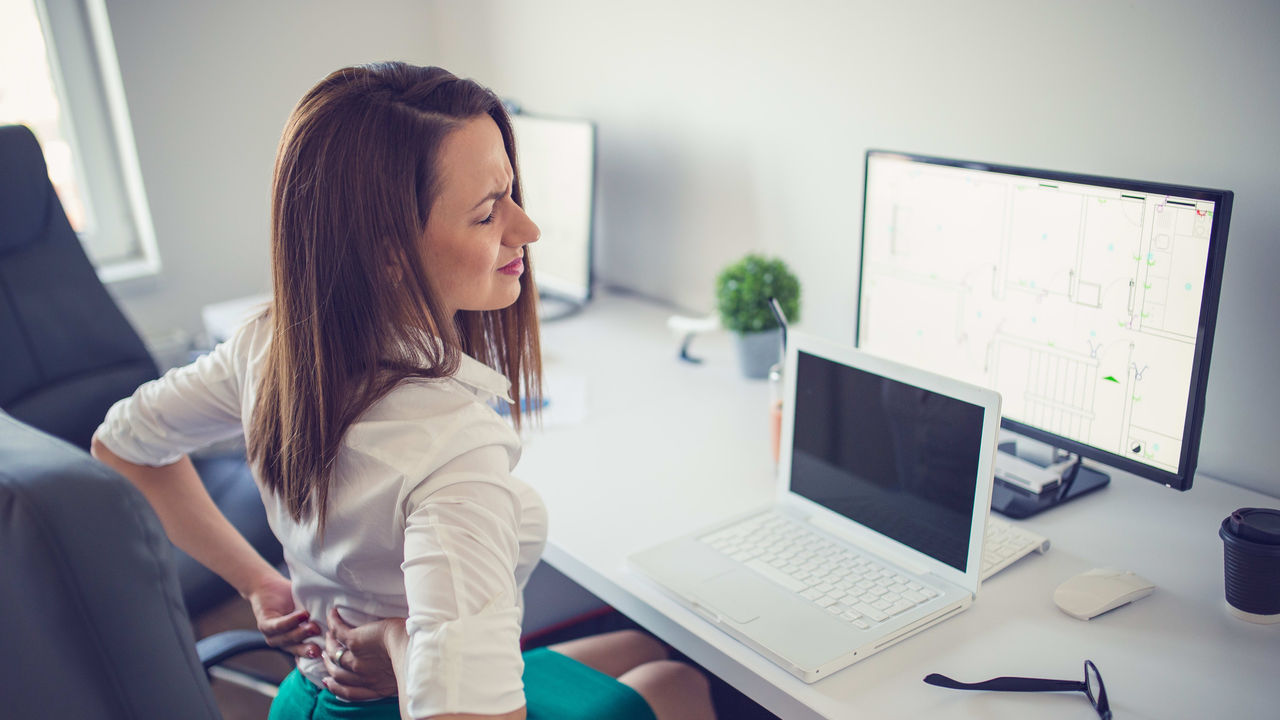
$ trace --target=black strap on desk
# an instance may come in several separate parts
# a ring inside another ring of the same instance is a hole
[[[924,678],[924,682],[941,687],[965,690],[982,690],[1016,692],[1035,692],[1086,691],[1085,682],[1074,681],[1016,677],[1000,677],[976,683],[964,683],[934,672]]]

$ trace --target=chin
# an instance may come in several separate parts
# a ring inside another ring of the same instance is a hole
[[[502,305],[500,309],[504,309],[513,306],[518,300],[520,296],[519,291],[513,295]]]
[[[504,294],[505,303],[502,306],[503,308],[510,307],[518,301],[522,293],[522,287],[517,280],[509,291]]]
[[[474,310],[479,312],[503,310],[510,307],[516,303],[520,296],[519,288],[514,292],[497,294],[491,301],[478,306]]]

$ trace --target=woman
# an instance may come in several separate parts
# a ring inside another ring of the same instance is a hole
[[[93,453],[131,479],[154,505],[171,539],[247,597],[268,640],[300,658],[272,706],[272,718],[350,716],[427,718],[696,718],[712,716],[706,682],[690,667],[665,661],[661,646],[639,633],[610,634],[520,656],[521,591],[545,543],[545,511],[536,492],[510,475],[519,454],[518,436],[489,403],[508,402],[518,429],[521,399],[538,399],[540,366],[535,294],[527,248],[540,234],[522,208],[513,137],[506,114],[492,92],[440,69],[388,63],[338,70],[304,95],[284,130],[274,174],[271,234],[274,298],[270,308],[201,360],[145,386],[112,408],[94,438]],[[243,431],[272,529],[283,544],[291,582],[257,555],[215,508],[183,453]]]

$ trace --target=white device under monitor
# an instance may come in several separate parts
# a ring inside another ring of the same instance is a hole
[[[541,230],[541,239],[531,249],[534,276],[544,303],[548,301],[580,305],[590,299],[592,288],[592,250],[594,230],[595,169],[595,127],[588,121],[512,113],[510,117],[516,141],[524,209]]]
[[[630,556],[629,563],[678,601],[802,680],[811,683],[967,609],[976,596],[982,576],[983,543],[990,502],[1000,403],[998,393],[796,333],[787,334],[786,383],[778,497],[770,506]]]
[[[1231,206],[1232,192],[872,150],[867,152],[857,343],[858,348],[999,391],[1003,398],[1006,428],[1027,437],[1181,490],[1189,489],[1195,470]],[[1072,462],[1064,476],[1057,456],[1038,465],[1006,457],[998,464],[997,510],[1021,518],[1105,484],[1108,477],[1095,469]],[[1013,508],[1000,506],[1003,491],[1011,486],[1027,497],[1008,496]]]

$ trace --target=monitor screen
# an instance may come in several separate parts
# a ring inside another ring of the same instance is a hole
[[[845,365],[801,350],[797,358],[795,411],[790,480],[791,491],[957,569],[965,572],[982,442],[984,409],[977,405]]]
[[[860,290],[856,344],[863,350],[997,390],[1003,396],[1003,427],[1180,489],[1189,488],[1194,472],[1232,194],[1228,192],[875,151],[867,152]]]
[[[595,127],[587,121],[558,119],[524,114],[511,114],[511,120],[517,148],[524,208],[541,230],[541,239],[532,249],[532,265],[540,292],[547,296],[579,303],[587,301],[591,293],[591,256],[593,232],[595,149]]]

